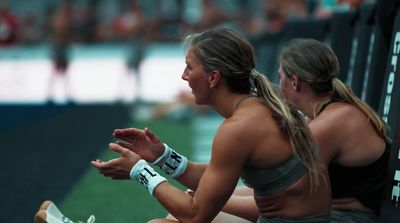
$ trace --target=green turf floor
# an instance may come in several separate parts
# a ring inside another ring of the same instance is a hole
[[[64,214],[74,220],[86,220],[90,214],[94,214],[96,218],[96,223],[116,223],[139,222],[145,222],[153,218],[164,217],[167,213],[154,197],[152,197],[144,187],[131,181],[118,181],[106,178],[100,174],[93,168],[91,168],[88,160],[88,168],[83,177],[65,199],[59,206]],[[148,127],[164,141],[184,155],[191,157],[192,139],[193,135],[192,126],[189,121],[181,122],[173,122],[165,120],[135,123],[134,127],[141,128]],[[116,155],[105,147],[103,155],[100,159],[107,160],[116,156]],[[170,182],[177,184],[170,180]]]

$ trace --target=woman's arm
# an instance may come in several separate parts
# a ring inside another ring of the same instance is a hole
[[[204,163],[197,163],[189,161],[188,164],[187,168],[183,175],[175,179],[179,182],[186,187],[194,191],[196,191],[198,187],[201,178],[206,169],[208,164]]]
[[[148,162],[152,163],[162,156],[166,148],[160,139],[146,127],[144,130],[133,128],[127,128],[125,129],[117,129],[113,131],[113,136],[122,141],[118,141],[117,144],[134,152]],[[188,161],[187,167],[184,173],[180,176],[175,179],[186,187],[196,191],[200,179],[206,168],[207,164]],[[125,176],[124,179],[129,179],[129,171],[119,173],[121,176]]]
[[[248,157],[248,150],[244,149],[246,146],[240,138],[237,134],[242,134],[242,131],[232,130],[236,128],[229,128],[221,126],[214,140],[210,164],[206,168],[200,179],[197,189],[193,197],[185,193],[167,182],[158,183],[151,192],[167,210],[181,222],[210,222],[218,213],[229,198],[233,191],[240,176],[241,171]],[[108,171],[110,169],[114,170],[121,169],[125,171],[130,171],[135,164],[142,158],[130,150],[126,149],[120,145],[113,144],[109,147],[122,155],[117,159],[111,160],[107,162],[93,162],[92,164],[103,174],[114,178],[113,173]],[[183,181],[189,179],[190,171],[182,176]],[[149,175],[156,175],[155,171]]]
[[[227,203],[225,205],[222,210],[223,211],[229,214],[243,218],[252,222],[256,222],[259,215],[258,207],[257,206],[254,197],[254,195],[241,195],[243,194],[238,195],[234,193],[229,199]],[[252,191],[253,190],[250,188],[247,189]]]
[[[196,191],[192,197],[181,191],[177,191],[167,184],[162,184],[156,188],[154,195],[167,210],[176,218],[182,222],[209,222],[219,213],[226,202],[229,198],[235,188],[243,167],[249,155],[249,150],[243,149],[246,148],[245,141],[241,140],[243,132],[234,127],[230,124],[223,124],[218,130],[214,140],[211,157],[211,161],[203,173]],[[178,203],[173,197],[182,196],[184,193],[186,200],[182,200]],[[184,174],[184,177],[189,177],[189,174]]]

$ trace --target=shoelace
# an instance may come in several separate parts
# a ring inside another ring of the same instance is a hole
[[[87,219],[86,223],[95,223],[95,217],[96,216],[92,215]],[[68,217],[63,216],[62,221],[65,223],[74,223],[74,222],[67,218]],[[75,222],[78,223],[84,223],[86,222],[80,221]]]
[[[86,223],[95,223],[95,217],[96,216],[92,215],[87,219]],[[83,223],[85,222],[79,221],[76,223]]]

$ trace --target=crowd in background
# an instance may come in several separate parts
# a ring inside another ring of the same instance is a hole
[[[23,1],[0,0],[0,46],[6,46],[22,44],[32,44],[52,42],[92,43],[115,42],[126,42],[138,39],[143,39],[150,42],[180,41],[182,37],[189,33],[196,32],[218,25],[228,25],[241,31],[248,35],[257,35],[263,32],[278,32],[288,20],[295,18],[315,17],[317,18],[328,17],[333,10],[357,7],[368,0],[119,0],[115,1],[103,0],[57,0]]]

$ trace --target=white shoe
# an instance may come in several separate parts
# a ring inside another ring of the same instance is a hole
[[[34,219],[34,223],[74,223],[73,221],[63,215],[62,213],[53,202],[49,201],[44,201],[46,202],[43,202],[39,210],[35,215]],[[95,218],[92,214],[85,223],[93,223],[95,222]],[[79,221],[75,223],[84,223],[81,221]]]

